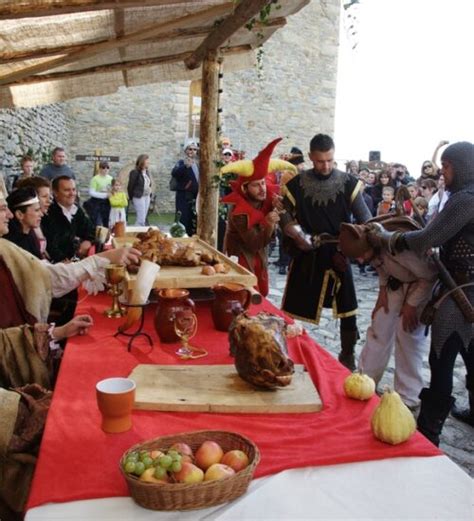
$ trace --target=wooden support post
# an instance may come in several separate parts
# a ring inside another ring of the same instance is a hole
[[[220,58],[217,51],[210,51],[202,63],[202,100],[200,124],[200,161],[199,200],[197,230],[198,236],[213,247],[217,246],[217,224],[219,191],[215,176],[219,174],[215,162],[217,158],[217,130],[219,95],[218,90],[218,80],[220,65]]]

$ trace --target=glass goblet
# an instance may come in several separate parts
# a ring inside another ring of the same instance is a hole
[[[176,335],[180,338],[182,344],[176,353],[179,357],[184,359],[191,358],[193,354],[193,349],[189,344],[189,340],[196,334],[197,328],[197,316],[189,310],[177,311],[174,320],[174,327]]]

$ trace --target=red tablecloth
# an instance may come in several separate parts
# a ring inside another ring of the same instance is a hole
[[[289,341],[290,354],[295,363],[304,363],[317,387],[323,402],[323,410],[317,413],[281,414],[225,414],[134,411],[132,431],[120,434],[106,434],[100,428],[100,414],[96,406],[95,383],[101,379],[113,376],[127,376],[138,363],[174,364],[179,363],[195,364],[233,363],[228,354],[227,334],[214,330],[208,303],[200,303],[197,307],[199,330],[192,343],[209,350],[209,357],[193,361],[180,362],[174,354],[177,344],[160,344],[152,325],[154,306],[147,308],[145,328],[155,340],[152,352],[144,339],[137,340],[131,354],[126,351],[126,339],[116,339],[112,336],[121,320],[106,319],[101,313],[110,302],[110,296],[86,297],[78,306],[78,313],[90,313],[96,322],[87,337],[77,337],[69,341],[63,361],[45,431],[29,500],[28,508],[46,503],[128,495],[128,490],[118,468],[118,462],[123,452],[139,441],[173,433],[204,429],[233,430],[249,437],[259,446],[262,458],[256,470],[256,478],[291,468],[407,456],[430,456],[442,453],[417,432],[408,442],[395,446],[387,445],[375,439],[370,428],[371,414],[378,401],[377,396],[366,402],[348,399],[343,394],[342,383],[349,372],[327,352],[305,334]],[[282,314],[266,300],[261,306],[251,306],[251,314],[264,310]]]

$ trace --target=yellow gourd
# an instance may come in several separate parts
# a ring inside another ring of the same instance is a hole
[[[384,392],[379,405],[378,405],[374,412],[371,420],[372,430],[376,438],[386,443],[394,445],[401,443],[409,439],[416,430],[416,423],[412,414],[408,408],[402,401],[398,393],[389,389]]]
[[[354,372],[345,379],[344,384],[344,391],[346,395],[350,398],[361,400],[368,400],[374,395],[375,391],[375,382],[372,378],[367,375],[358,372]]]

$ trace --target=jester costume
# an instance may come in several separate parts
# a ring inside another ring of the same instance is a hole
[[[224,240],[224,250],[227,255],[234,255],[238,257],[238,262],[257,276],[257,284],[256,288],[263,296],[267,295],[269,290],[268,277],[268,260],[267,247],[270,242],[275,231],[275,224],[269,223],[266,217],[273,209],[272,197],[279,192],[279,187],[270,184],[267,175],[276,170],[290,169],[295,170],[294,166],[283,160],[270,159],[270,155],[281,138],[278,138],[267,145],[253,161],[245,160],[230,163],[221,169],[221,173],[235,173],[239,175],[238,179],[231,184],[232,192],[223,198],[222,202],[233,205],[228,217],[227,225]],[[250,198],[244,188],[247,183],[266,179],[266,197],[264,201],[256,201]]]

